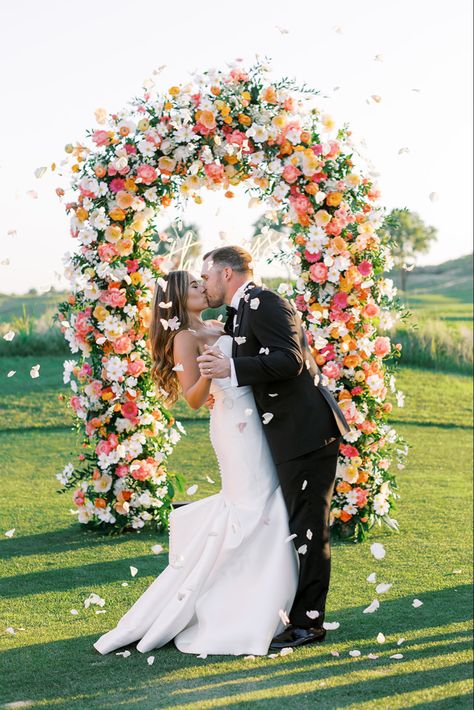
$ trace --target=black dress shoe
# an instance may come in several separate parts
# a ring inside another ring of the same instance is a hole
[[[309,628],[297,627],[290,624],[287,628],[273,639],[270,645],[273,648],[297,647],[306,644],[322,642],[324,641],[326,634],[326,630],[322,627],[311,627]]]

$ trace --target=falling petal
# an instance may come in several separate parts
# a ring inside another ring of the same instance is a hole
[[[259,354],[263,354],[268,355],[270,351],[269,352],[269,348],[265,347],[263,347],[259,349]]]
[[[308,540],[311,540],[313,536],[313,534],[311,530],[309,528],[306,533],[306,536]]]
[[[348,652],[351,657],[357,657],[361,655],[361,652],[358,650],[352,650]]]
[[[127,587],[129,586],[128,582],[122,582],[121,585],[123,587]]]
[[[371,98],[375,103],[381,103],[382,99],[382,97],[378,95],[371,95],[370,99]]]
[[[289,34],[289,30],[283,27],[276,25],[275,28],[283,35]]]
[[[380,560],[384,558],[386,554],[386,552],[383,544],[379,543],[373,543],[370,548],[370,550],[372,554],[375,559]]]
[[[375,590],[377,594],[382,594],[390,590],[393,585],[385,583],[381,583],[376,586]]]
[[[176,372],[180,372],[184,371],[184,366],[180,363],[178,363],[171,369]]]
[[[40,364],[37,364],[32,367],[30,371],[30,377],[34,379],[39,377],[39,372]]]
[[[12,341],[15,336],[15,332],[11,330],[9,330],[3,337],[3,339],[9,342]]]
[[[269,393],[269,395],[268,396],[273,398],[274,397],[280,396],[277,394],[279,393]]]
[[[302,555],[306,554],[307,550],[307,544],[302,544],[297,550],[298,554],[302,554]]]
[[[343,33],[343,29],[342,26],[335,26],[333,29],[335,33],[341,34]]]
[[[422,606],[423,604],[424,603],[420,600],[415,598],[412,603],[412,605],[414,608],[418,608]]]
[[[159,303],[159,307],[162,308],[167,309],[171,307],[172,305],[172,301],[166,302],[166,303],[162,301],[162,302]]]
[[[285,540],[285,542],[288,542],[292,540],[297,537],[297,534],[292,534],[288,536]]]
[[[249,304],[251,309],[254,310],[258,309],[258,308],[260,304],[260,300],[258,298],[254,298],[250,300],[250,304]]]
[[[312,611],[307,611],[306,614],[312,620],[318,617],[319,617],[319,612],[315,610],[310,610]]]
[[[198,489],[198,485],[196,484],[194,484],[188,488],[186,492],[189,495],[194,495]]]
[[[136,567],[132,566],[130,566],[130,573],[132,577],[135,577],[137,574],[138,573],[138,569]]]
[[[253,411],[254,410],[250,408],[246,408],[244,411],[244,415],[247,417],[250,417],[252,415]]]
[[[153,554],[160,554],[163,550],[163,549],[162,545],[158,544],[151,546],[151,552],[152,550]]]
[[[376,581],[376,573],[374,572],[375,573],[371,573],[366,579],[367,582],[371,583],[375,583]]]
[[[381,632],[379,632],[376,639],[379,644],[381,644],[385,643],[386,637],[385,639],[385,635]]]
[[[147,658],[147,663],[150,667],[154,662],[155,658],[155,656],[150,656],[148,657]]]
[[[362,611],[365,614],[370,613],[374,613],[380,607],[380,603],[378,599],[374,599],[372,603]]]
[[[307,486],[307,480],[305,480],[302,485],[302,486],[301,490],[305,490],[305,489]]]
[[[273,418],[275,416],[271,413],[267,413],[269,412],[262,414],[262,420],[264,425],[268,424]]]
[[[403,147],[399,149],[398,153],[399,155],[404,154],[408,154],[410,152],[408,147]]]
[[[279,613],[279,616],[283,624],[288,625],[290,622],[289,618],[285,610],[280,609],[278,613]]]
[[[46,172],[47,168],[46,166],[42,166],[42,167],[37,168],[34,172],[36,178],[41,178],[44,174]]]
[[[234,339],[237,344],[237,345],[241,345],[245,343],[246,341],[246,337],[244,336],[235,336]]]
[[[417,88],[412,88],[411,91],[415,92],[419,92],[417,93],[421,92],[421,89]]]
[[[401,659],[403,658],[403,654],[399,653],[397,653],[390,656],[391,659]]]
[[[240,433],[244,433],[243,432],[248,424],[245,422],[239,422],[241,423],[237,423],[237,427]]]
[[[15,370],[11,370],[7,373],[7,377],[12,377],[15,373],[16,375],[16,371]]]
[[[278,657],[279,655],[280,654],[273,653],[272,654],[268,654],[267,657],[268,658],[273,658],[271,659]]]
[[[130,656],[131,654],[131,652],[127,650],[126,650],[122,652],[118,652],[114,655],[121,656],[123,656],[123,658],[126,658]]]
[[[26,195],[32,199],[38,199],[38,193],[34,190],[30,190],[26,192]]]
[[[167,66],[165,63],[164,65],[160,65],[158,68],[153,70],[153,75],[157,75],[161,73],[166,67]]]
[[[382,54],[378,54],[374,56],[374,61],[383,62],[384,60],[384,56]]]
[[[429,199],[433,202],[438,201],[439,199],[439,194],[436,192],[431,192],[429,196]]]
[[[413,271],[415,267],[415,263],[411,264],[405,264],[403,265],[403,269],[408,272],[409,272]]]
[[[79,611],[75,609],[71,609],[70,611],[71,615],[76,616],[74,615],[78,615]]]
[[[335,630],[339,628],[340,627],[340,623],[338,622],[324,622],[323,624],[323,628],[327,630]]]
[[[16,237],[17,235],[17,230],[15,229],[11,229],[7,231],[7,236]]]
[[[15,532],[16,528],[14,528],[5,532],[5,536],[8,538],[12,538]]]

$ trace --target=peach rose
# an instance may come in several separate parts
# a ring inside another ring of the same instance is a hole
[[[137,417],[138,413],[138,407],[135,402],[129,401],[121,404],[121,412],[124,418],[128,419],[133,421]]]
[[[113,348],[115,353],[120,354],[128,354],[133,349],[133,344],[128,335],[124,334],[124,335],[118,337],[113,343]]]
[[[317,262],[319,263],[312,264],[309,269],[310,275],[311,280],[317,283],[322,284],[326,282],[328,274],[328,269],[326,265],[321,262]]]
[[[378,315],[380,310],[378,306],[374,303],[369,303],[363,308],[362,313],[362,315],[368,318],[372,318],[377,316]]]
[[[390,338],[385,336],[379,336],[375,339],[374,346],[374,352],[377,357],[382,358],[390,352],[391,344]]]
[[[290,164],[291,165],[286,165],[282,173],[282,177],[288,184],[293,184],[301,174],[301,170]]]
[[[138,167],[137,172],[137,177],[140,178],[142,183],[146,185],[152,184],[157,178],[157,173],[155,169],[151,165],[143,164]]]
[[[133,376],[133,377],[137,377],[141,374],[147,370],[145,362],[140,358],[129,362],[127,370],[129,374]]]

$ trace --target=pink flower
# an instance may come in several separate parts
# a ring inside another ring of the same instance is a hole
[[[101,291],[100,300],[104,303],[113,307],[118,307],[123,308],[126,304],[126,296],[125,292],[116,288],[112,288],[107,290]]]
[[[94,329],[92,325],[91,325],[85,312],[77,312],[76,319],[74,325],[75,330],[76,334],[83,337]]]
[[[117,250],[114,245],[108,243],[104,243],[99,245],[97,250],[100,260],[104,262],[109,262],[118,254]]]
[[[207,176],[214,182],[219,182],[223,179],[224,175],[224,166],[221,164],[215,163],[205,164],[205,171]]]
[[[298,194],[295,196],[290,196],[289,199],[290,203],[295,211],[300,214],[310,213],[314,211],[311,204],[309,198],[302,194]]]
[[[303,295],[302,296],[301,294],[296,296],[295,301],[297,309],[301,312],[304,312],[308,310],[307,303]]]
[[[328,274],[328,269],[326,265],[321,262],[317,262],[319,263],[312,264],[309,270],[311,280],[317,283],[322,284],[326,282]]]
[[[124,334],[116,339],[113,343],[113,348],[115,353],[120,354],[128,354],[133,348],[133,344],[128,335]]]
[[[237,130],[233,130],[232,132],[227,134],[226,137],[227,142],[242,146],[244,142],[247,138],[246,134],[241,131]]]
[[[282,173],[282,177],[287,183],[292,184],[296,181],[298,177],[302,174],[300,170],[293,165],[289,164],[290,165],[286,165]]]
[[[151,165],[143,164],[138,167],[137,172],[137,177],[141,178],[141,183],[148,185],[152,184],[157,178],[157,173],[155,169]]]
[[[111,192],[117,193],[122,190],[124,189],[125,184],[125,180],[122,178],[114,178],[109,184],[109,188]]]
[[[368,497],[369,491],[361,488],[357,487],[352,490],[355,491],[357,495],[357,507],[362,508],[367,504]]]
[[[348,304],[348,297],[346,292],[339,292],[332,298],[333,305],[340,309],[346,308]]]
[[[128,419],[132,421],[136,419],[139,410],[137,405],[133,401],[128,401],[121,405],[121,412],[124,418]]]
[[[359,263],[357,267],[360,273],[365,277],[369,275],[372,271],[372,265],[369,261],[365,260],[363,260],[363,261]]]
[[[362,315],[368,318],[372,318],[377,316],[378,315],[380,310],[378,306],[374,303],[368,303],[363,309],[362,311]]]
[[[341,454],[350,458],[358,457],[359,456],[359,452],[356,447],[346,444],[341,444],[340,449]]]
[[[108,145],[110,142],[110,137],[107,131],[103,130],[94,130],[92,137],[93,142],[98,146]]]
[[[95,451],[98,456],[102,454],[108,455],[114,447],[112,447],[111,443],[107,440],[100,440],[96,446]]]
[[[355,396],[363,393],[363,387],[359,386],[357,386],[351,389],[351,395]]]
[[[122,464],[115,467],[115,473],[118,478],[126,477],[128,473],[128,466]]]
[[[379,336],[375,339],[374,346],[374,352],[376,356],[382,358],[387,355],[390,351],[391,347],[391,342],[389,337],[383,336]]]
[[[127,370],[130,375],[137,377],[143,372],[147,370],[146,364],[142,359],[138,358],[138,359],[129,362]]]
[[[335,379],[339,377],[340,373],[340,365],[335,362],[330,362],[325,364],[322,369],[322,373],[326,376],[331,379]]]
[[[79,507],[84,505],[85,501],[85,492],[80,489],[75,490],[73,496],[73,501],[75,505]]]
[[[304,258],[310,263],[314,263],[318,261],[321,257],[321,252],[319,252],[313,253],[307,250],[305,250],[304,254]]]
[[[134,479],[139,480],[145,480],[149,478],[153,475],[156,470],[157,464],[155,460],[151,457],[149,457],[145,460],[133,460],[131,467],[131,475]]]

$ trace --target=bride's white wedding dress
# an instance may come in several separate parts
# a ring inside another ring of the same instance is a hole
[[[277,475],[250,386],[232,387],[229,378],[212,380],[211,389],[216,401],[210,416],[210,438],[218,460],[222,483],[221,492],[173,510],[170,517],[169,564],[120,620],[115,628],[100,637],[93,645],[102,655],[138,640],[137,651],[146,652],[164,645],[172,639],[181,652],[197,654],[267,654],[272,637],[284,629],[279,610],[289,612],[296,592],[298,573],[298,557],[289,535],[287,511],[278,481]],[[224,334],[215,343],[230,358],[232,337]]]

